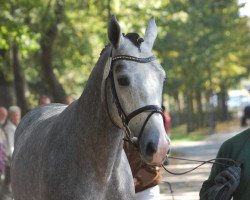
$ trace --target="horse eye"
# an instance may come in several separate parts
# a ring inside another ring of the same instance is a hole
[[[129,77],[125,76],[120,76],[119,78],[118,76],[118,81],[119,85],[124,86],[129,86],[130,85],[130,81]]]

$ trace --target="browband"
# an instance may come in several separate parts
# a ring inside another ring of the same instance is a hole
[[[154,55],[146,58],[140,58],[132,56],[126,55],[117,55],[119,56],[115,56],[112,58],[112,62],[114,62],[118,60],[126,60],[133,61],[141,63],[147,63],[152,61],[156,59],[156,57]]]

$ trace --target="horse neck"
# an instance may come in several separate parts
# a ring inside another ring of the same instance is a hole
[[[105,101],[105,99],[103,103],[102,96],[102,83],[104,68],[111,49],[106,49],[99,59],[92,72],[83,93],[79,99],[77,103],[77,112],[80,116],[76,118],[84,121],[77,123],[83,125],[79,130],[84,130],[84,134],[79,137],[84,137],[81,141],[88,139],[93,145],[89,146],[94,149],[95,156],[97,156],[102,169],[108,169],[112,170],[114,164],[121,156],[123,145],[123,132],[112,123],[108,114]],[[104,172],[107,174],[107,171]]]
[[[111,47],[107,47],[101,55],[96,64],[90,75],[89,80],[88,80],[85,88],[84,91],[78,101],[78,109],[81,110],[80,114],[84,114],[88,113],[88,119],[85,116],[84,119],[98,122],[97,120],[105,120],[105,121],[109,126],[113,124],[110,123],[110,118],[108,117],[107,112],[106,105],[102,98],[102,82],[104,70],[107,61],[110,55],[111,49]]]

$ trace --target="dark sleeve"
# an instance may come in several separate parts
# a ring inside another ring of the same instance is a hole
[[[212,187],[214,186],[214,179],[217,175],[217,174],[225,169],[222,165],[214,164],[213,164],[209,177],[207,180],[203,182],[200,192],[200,200],[210,200],[214,199],[214,191]],[[226,156],[227,152],[226,144],[224,143],[220,148],[219,150],[216,158],[223,158],[228,157]],[[216,161],[219,162],[221,161]]]

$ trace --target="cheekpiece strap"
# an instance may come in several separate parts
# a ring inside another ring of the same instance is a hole
[[[112,58],[112,62],[114,62],[118,60],[126,60],[133,61],[141,63],[147,63],[152,61],[156,59],[156,57],[155,56],[151,56],[146,58],[140,58],[132,56],[126,55],[119,55],[117,56],[116,56]]]

